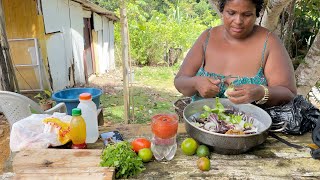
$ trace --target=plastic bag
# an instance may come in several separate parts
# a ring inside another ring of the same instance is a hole
[[[11,151],[16,152],[14,151],[19,151],[26,148],[46,148],[50,146],[59,146],[64,144],[59,141],[59,132],[60,128],[54,124],[45,123],[42,121],[46,118],[53,117],[58,118],[64,122],[70,122],[71,116],[67,115],[64,113],[54,113],[53,115],[43,114],[34,114],[15,123],[12,126],[10,137],[10,147]]]
[[[271,116],[273,123],[276,124],[283,122],[287,122],[287,125],[283,132],[287,134],[300,135],[310,131],[314,129],[318,121],[320,121],[320,110],[315,107],[301,95],[297,95],[292,101],[287,104],[280,106],[276,106],[268,108],[265,109],[267,113]]]
[[[313,129],[312,134],[312,139],[315,144],[319,147],[320,147],[320,119],[317,123],[316,127]],[[316,149],[312,149],[311,151],[311,154],[314,159],[320,159],[320,148]]]

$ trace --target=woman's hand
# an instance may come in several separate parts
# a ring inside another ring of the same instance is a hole
[[[228,98],[230,101],[236,104],[240,104],[251,103],[255,101],[260,100],[264,95],[264,89],[260,85],[252,84],[244,84],[246,85],[237,86],[233,87],[236,89],[233,91],[227,92]]]
[[[219,79],[215,79],[208,77],[197,76],[195,81],[196,81],[195,87],[198,92],[200,95],[201,96],[205,98],[209,98],[216,97],[219,92],[220,92],[220,88],[219,87],[220,81]]]

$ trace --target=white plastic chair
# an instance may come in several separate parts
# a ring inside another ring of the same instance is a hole
[[[31,115],[32,111],[36,113],[43,114],[52,114],[55,112],[66,112],[66,106],[64,103],[60,103],[55,106],[47,111],[43,111],[37,103],[27,97],[17,93],[5,91],[0,91],[0,111],[2,111],[10,125],[10,129],[14,123],[18,121]]]

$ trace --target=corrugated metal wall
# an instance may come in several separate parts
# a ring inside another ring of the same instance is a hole
[[[73,62],[72,48],[70,27],[69,10],[69,0],[42,0],[42,8],[43,12],[45,29],[45,33],[50,35],[47,39],[46,45],[46,49],[47,49],[50,68],[53,84],[53,89],[56,90],[64,89],[67,86],[72,86],[74,82],[69,79],[69,70]]]
[[[83,16],[87,17],[90,13],[85,13],[81,4],[70,0],[42,0],[42,8],[38,8],[35,0],[3,0],[3,4],[5,15],[8,36],[10,39],[15,38],[38,38],[41,51],[41,56],[44,62],[46,68],[50,66],[50,70],[46,70],[50,75],[52,82],[52,87],[54,91],[60,90],[68,86],[72,86],[76,83],[85,84],[84,59],[84,30],[83,32],[84,25]],[[92,39],[94,48],[95,66],[98,74],[102,74],[114,68],[114,51],[113,22],[93,12],[94,31],[92,29]],[[19,53],[15,50],[22,48],[27,49],[31,46],[27,44],[12,44],[12,56],[17,63],[28,63],[33,58],[26,58],[26,53]],[[36,74],[29,70],[23,78],[35,80],[30,83],[35,87],[38,85]],[[42,9],[42,15],[38,13],[37,9]],[[24,82],[20,79],[19,81]]]

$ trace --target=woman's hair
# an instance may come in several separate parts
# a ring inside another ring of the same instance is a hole
[[[260,13],[260,12],[262,9],[264,4],[264,0],[251,0],[252,3],[255,4],[256,10],[256,16],[259,17]],[[232,1],[230,0],[219,0],[219,10],[221,13],[224,9],[225,5],[228,1]]]

